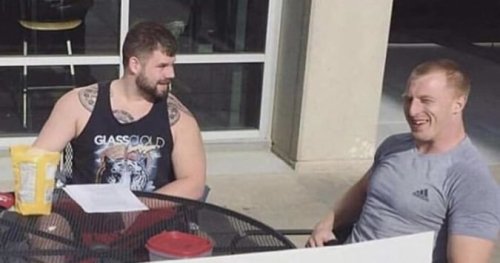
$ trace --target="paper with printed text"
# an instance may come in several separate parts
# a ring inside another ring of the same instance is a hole
[[[83,184],[81,185],[68,185],[63,188],[66,193],[87,213],[96,213],[119,212],[139,211],[148,210],[148,207],[141,202],[131,191],[130,189],[121,185],[113,184]]]

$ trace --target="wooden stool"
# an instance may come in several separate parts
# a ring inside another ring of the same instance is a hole
[[[24,128],[28,128],[28,122],[27,118],[28,112],[28,92],[34,90],[46,90],[69,89],[73,88],[75,84],[75,72],[73,64],[70,64],[71,85],[51,86],[28,86],[28,66],[26,65],[23,66],[23,76],[22,101],[22,124]],[[81,25],[82,21],[81,19],[76,19],[72,20],[52,22],[47,22],[22,20],[18,20],[19,24],[24,28],[28,30],[39,31],[60,31],[71,30],[76,28]],[[72,56],[72,46],[70,38],[66,36],[66,47],[67,55]],[[23,41],[23,55],[28,57],[28,42],[25,37]]]

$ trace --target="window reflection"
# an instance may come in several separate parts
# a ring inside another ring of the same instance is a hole
[[[264,52],[265,46],[265,35],[267,23],[268,0],[166,0],[162,1],[152,0],[130,0],[130,25],[145,20],[154,20],[162,23],[170,29],[178,38],[180,53],[249,52]]]
[[[27,69],[27,78],[23,77],[23,67],[0,67],[0,117],[2,120],[0,123],[0,133],[4,134],[23,133],[34,133],[38,132],[49,115],[52,108],[59,97],[71,88],[73,81],[70,77],[68,66],[32,66]],[[75,81],[77,86],[86,85],[99,81],[111,80],[118,77],[118,65],[98,65],[91,66],[85,65],[83,66],[75,66]],[[34,89],[27,92],[26,111],[23,110],[23,99],[22,88],[24,85],[25,80],[27,86],[36,87],[51,87],[66,86],[69,88],[63,89]],[[23,115],[26,114],[27,124],[25,128],[23,124]]]
[[[203,131],[223,130],[254,129],[259,128],[260,111],[262,87],[262,82],[263,64],[259,63],[252,64],[180,64],[176,65],[176,77],[173,83],[173,93],[179,97],[182,101],[193,113],[196,117]]]
[[[18,0],[0,0],[0,34],[7,37],[0,38],[0,55],[33,55],[42,54],[46,55],[57,54],[68,54],[68,39],[71,45],[72,54],[101,54],[118,55],[119,29],[119,0]]]

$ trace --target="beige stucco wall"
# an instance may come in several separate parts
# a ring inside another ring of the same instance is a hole
[[[272,139],[274,144],[272,149],[294,166],[298,172],[325,171],[355,166],[365,168],[371,161],[374,151],[381,91],[391,13],[392,0],[359,0],[355,1],[335,0],[311,0],[307,40],[304,46],[305,57],[303,63],[303,80],[296,92],[288,95],[282,87],[283,79],[290,76],[290,72],[283,69],[286,56],[281,56],[277,85],[276,103]],[[294,104],[294,110],[287,109],[291,116],[287,117],[282,112],[285,99],[287,95],[289,100],[296,100],[296,96],[300,96],[300,101]],[[297,136],[285,136],[280,118],[297,120],[285,127],[293,130],[288,132]],[[285,147],[282,141],[286,141],[290,144]],[[282,40],[281,47],[287,43]],[[286,33],[286,24],[282,24],[284,28]]]

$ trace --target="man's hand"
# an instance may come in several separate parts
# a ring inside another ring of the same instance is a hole
[[[356,221],[360,214],[365,201],[372,168],[370,168],[359,181],[354,184],[343,196],[330,212],[318,223],[316,225],[311,235],[308,240],[306,246],[311,247],[321,247],[325,245],[324,243],[336,238],[333,232],[334,226],[339,227],[351,225]]]
[[[333,228],[334,216],[332,211],[329,215],[328,215],[322,220],[316,224],[313,231],[306,244],[306,247],[323,247],[326,242],[337,238],[335,236],[333,233]]]

